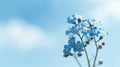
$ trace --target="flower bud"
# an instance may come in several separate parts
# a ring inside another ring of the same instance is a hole
[[[78,23],[82,22],[81,21],[80,17],[79,19],[78,17]]]
[[[92,40],[93,40],[93,37],[89,38]]]
[[[99,59],[98,63],[99,65],[103,64],[103,60],[101,59]]]
[[[87,44],[89,44],[89,41],[84,42]]]
[[[76,25],[76,22],[73,23]]]
[[[82,54],[80,51],[78,54],[79,57],[83,55]]]
[[[100,35],[99,40],[103,39],[103,36],[101,36]]]
[[[73,53],[68,54],[71,56],[73,56]]]
[[[105,42],[102,42],[102,45],[105,46]]]
[[[98,49],[102,49],[103,47],[103,45],[98,45]]]
[[[63,57],[68,57],[69,55],[64,54]]]

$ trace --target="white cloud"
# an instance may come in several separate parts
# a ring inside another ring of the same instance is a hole
[[[105,19],[109,17],[110,16],[114,18],[115,18],[119,19],[120,17],[120,7],[119,9],[120,5],[120,0],[101,0],[100,4],[101,3],[101,5],[99,5],[97,9],[93,10],[93,13],[92,13],[94,17],[99,18],[104,20]]]
[[[34,47],[39,47],[43,48],[45,47],[49,48],[51,45],[55,44],[55,40],[53,36],[48,33],[45,32],[38,27],[33,25],[27,24],[24,23],[26,22],[19,20],[10,20],[6,23],[8,24],[3,25],[0,30],[1,31],[2,31],[0,34],[0,44],[1,44],[5,45],[3,44],[8,43],[12,46],[14,46],[18,48],[23,50],[27,50]]]

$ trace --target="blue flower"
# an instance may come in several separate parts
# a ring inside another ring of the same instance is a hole
[[[88,21],[85,21],[81,23],[81,26],[84,27],[89,27],[90,25]]]
[[[71,31],[72,34],[79,34],[79,32],[81,28],[80,28],[76,26],[72,26]]]
[[[100,33],[99,29],[96,27],[94,27],[90,29],[89,34],[91,36],[98,36]]]
[[[89,29],[87,27],[83,27],[82,30],[82,34],[86,36],[89,32]]]
[[[83,47],[83,45],[80,41],[76,41],[78,42],[76,43],[74,48],[73,51],[75,52],[79,51],[77,52],[81,52]]]
[[[74,48],[75,44],[75,37],[73,37],[69,39],[68,43],[71,48]]]
[[[66,35],[69,35],[71,32],[71,30],[69,29],[65,31]]]
[[[71,50],[71,47],[69,45],[65,45],[64,48],[63,52],[65,56],[66,55],[69,55]]]
[[[73,16],[69,16],[67,19],[67,22],[73,24],[75,24],[73,23],[77,20],[76,19],[75,15],[71,15]]]

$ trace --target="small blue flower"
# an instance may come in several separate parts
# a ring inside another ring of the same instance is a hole
[[[85,37],[89,32],[89,29],[87,27],[83,27],[82,29],[82,33]]]
[[[65,31],[66,35],[69,35],[71,32],[71,30],[69,29]]]
[[[72,34],[79,34],[79,31],[82,29],[76,26],[72,26],[71,31]]]
[[[74,48],[73,51],[75,52],[79,51],[77,52],[81,52],[83,47],[83,45],[80,41],[76,41],[78,42],[76,43]]]
[[[68,43],[71,48],[74,48],[75,44],[75,37],[73,37],[69,39]]]
[[[77,20],[76,19],[75,15],[71,15],[73,16],[69,16],[67,19],[67,22],[73,24],[75,24],[73,23]]]
[[[69,45],[65,45],[64,48],[63,52],[65,56],[66,55],[69,55],[71,50],[71,47]]]
[[[90,29],[89,35],[92,36],[98,36],[100,33],[99,29],[96,27],[94,27]]]

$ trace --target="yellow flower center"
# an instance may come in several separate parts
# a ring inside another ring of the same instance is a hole
[[[96,33],[96,30],[93,30],[93,33]]]
[[[87,30],[88,29],[84,28],[83,32],[87,32]]]
[[[79,28],[74,28],[74,31],[77,31],[78,29]]]
[[[70,17],[69,20],[72,21],[73,19],[74,18]]]
[[[76,49],[79,49],[81,47],[78,45],[76,45]]]
[[[99,25],[99,22],[95,22],[94,25],[97,25],[95,26]]]

